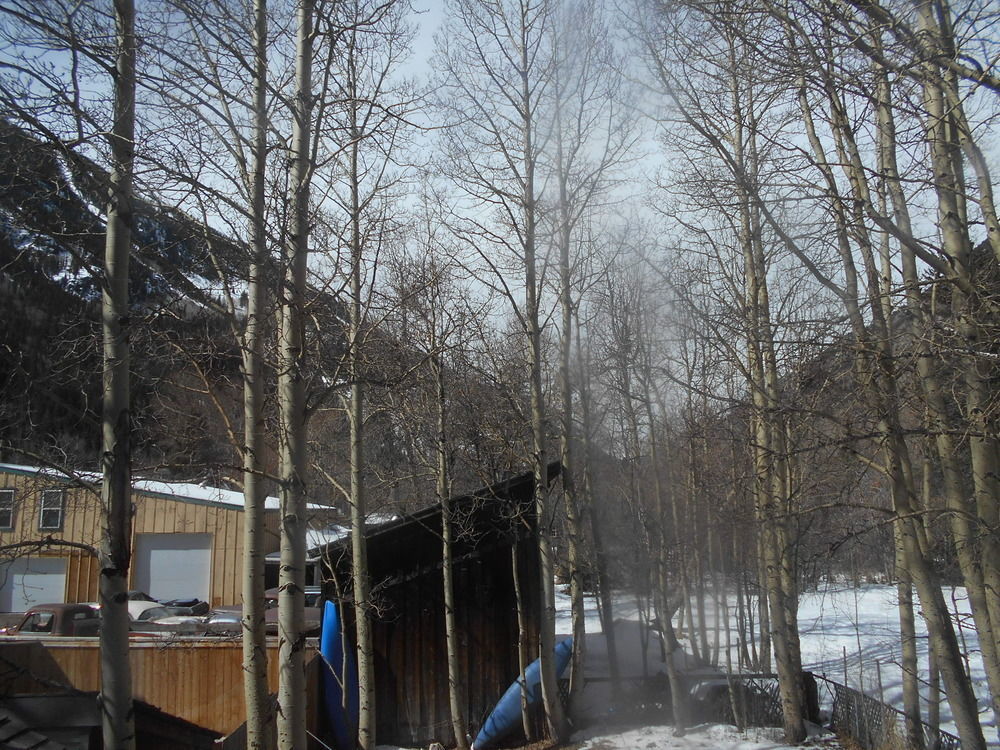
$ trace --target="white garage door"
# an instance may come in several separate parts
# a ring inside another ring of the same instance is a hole
[[[58,557],[25,557],[0,565],[0,611],[11,612],[22,612],[34,605],[45,603],[63,602],[65,598],[67,559]]]
[[[160,534],[137,534],[134,559],[135,571],[132,587],[146,592],[154,598],[161,600],[199,598],[210,602],[210,576],[212,557],[212,534],[201,534],[164,533]]]

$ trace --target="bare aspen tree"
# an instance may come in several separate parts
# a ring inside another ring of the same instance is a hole
[[[984,584],[994,553],[978,560],[974,549],[987,549],[991,543],[984,537],[977,543],[970,519],[989,517],[996,493],[991,486],[996,451],[988,447],[991,439],[986,423],[976,423],[988,410],[981,364],[972,353],[963,366],[969,426],[977,437],[970,438],[973,486],[978,500],[969,508],[950,421],[938,374],[942,363],[925,337],[929,329],[916,271],[916,256],[934,266],[953,284],[952,311],[957,331],[969,344],[968,352],[975,352],[981,336],[975,277],[972,268],[962,161],[955,134],[961,126],[961,110],[946,114],[943,103],[955,84],[928,64],[921,69],[926,140],[933,175],[932,190],[937,199],[942,255],[950,260],[944,265],[914,240],[906,197],[896,161],[896,124],[881,29],[871,29],[864,42],[874,61],[879,165],[893,209],[890,218],[874,199],[849,111],[840,94],[842,72],[829,51],[816,44],[797,19],[782,11],[776,14],[794,31],[805,53],[813,57],[809,66],[827,100],[838,161],[842,166],[858,215],[849,216],[842,206],[836,213],[842,225],[842,245],[848,244],[847,229],[864,252],[870,297],[875,283],[865,219],[870,219],[899,243],[907,306],[917,326],[916,366],[942,469],[946,502],[955,512],[951,519],[959,565],[966,583],[983,648],[984,660],[996,711],[996,637]],[[916,583],[935,652],[963,740],[977,745],[983,741],[970,688],[959,666],[960,658],[948,620],[939,610],[944,604],[924,552],[906,548],[906,561]],[[906,513],[915,508],[912,475],[902,487],[894,482],[894,506]],[[917,3],[918,23],[932,36],[939,23],[948,23],[947,10],[942,16]],[[890,331],[885,315],[873,316],[880,325],[876,347],[887,350]],[[981,190],[980,206],[988,228],[992,209],[991,190]],[[923,530],[904,517],[900,522],[904,547],[911,536]],[[826,159],[807,111],[813,148],[822,169]],[[909,460],[887,462],[887,472],[908,471]],[[905,451],[905,440],[899,438],[886,444],[896,450]],[[888,374],[888,366],[880,365],[880,373]],[[878,312],[874,298],[868,308]],[[854,330],[860,331],[863,323],[859,318]],[[909,496],[896,497],[896,492],[907,492]]]
[[[371,599],[365,536],[370,474],[366,459],[368,340],[376,326],[370,309],[380,258],[397,238],[400,222],[393,218],[397,195],[401,190],[400,153],[407,139],[408,117],[415,104],[411,87],[397,78],[412,35],[404,20],[404,3],[353,1],[334,5],[322,20],[331,38],[330,63],[323,72],[324,88],[331,92],[320,131],[322,160],[331,164],[323,170],[327,185],[324,195],[331,207],[326,213],[337,243],[327,251],[345,278],[342,294],[346,304],[343,357],[333,368],[347,376],[342,402],[347,416],[349,439],[349,480],[343,493],[350,509],[353,587],[359,695],[358,745],[369,750],[376,745],[375,665],[372,628],[374,615]]]
[[[610,678],[613,696],[617,698],[621,689],[621,680],[614,623],[614,607],[608,550],[604,540],[603,519],[599,517],[594,482],[595,463],[593,442],[595,431],[592,415],[594,399],[591,386],[592,360],[590,342],[584,337],[580,309],[578,305],[574,310],[574,322],[577,380],[579,399],[579,435],[583,460],[579,488],[583,502],[584,514],[593,542],[601,624],[608,656]]]
[[[835,206],[838,242],[846,279],[844,299],[858,345],[857,364],[859,381],[869,383],[886,455],[886,469],[892,481],[892,496],[896,512],[902,516],[901,535],[907,562],[920,596],[932,645],[938,658],[960,735],[972,747],[985,747],[970,684],[961,667],[961,657],[948,616],[939,581],[927,559],[923,526],[916,516],[912,499],[915,495],[911,463],[899,418],[898,387],[892,362],[891,343],[886,322],[878,302],[878,277],[869,237],[858,230],[854,232],[864,264],[865,281],[861,283],[855,270],[848,227],[851,222],[834,180],[814,126],[809,105],[803,97],[803,112],[818,169],[825,174],[828,192]],[[833,98],[830,103],[835,118],[834,129],[840,140],[839,161],[846,164],[845,144],[849,143],[842,118],[842,102]],[[873,325],[866,325],[859,302],[860,293],[867,294]],[[863,189],[855,171],[853,177],[855,194]],[[848,146],[852,156],[855,150]]]
[[[923,733],[919,723],[921,718],[913,598],[913,585],[903,541],[902,521],[897,521],[895,530],[905,713],[907,738],[915,748],[923,745]],[[886,194],[896,222],[906,234],[912,234],[909,210],[899,175],[896,153],[896,130],[889,71],[880,63],[875,63],[878,166],[882,186],[879,213],[887,214]],[[964,484],[952,436],[944,428],[945,410],[936,371],[931,359],[930,341],[919,333],[915,343],[918,353],[916,365],[927,406],[926,415],[937,423],[936,437],[945,495],[951,508],[959,509],[964,503]],[[918,324],[918,331],[926,330],[925,307],[921,298],[915,255],[904,245],[899,248],[901,274],[904,287],[906,308]],[[972,564],[968,518],[963,512],[952,515],[952,524],[960,566],[967,581],[973,582],[977,568]],[[890,302],[892,267],[883,271],[885,287],[882,291],[886,317],[891,323],[892,313]],[[888,232],[884,232],[884,264],[891,264]],[[975,597],[980,587],[970,585],[970,596]],[[882,47],[877,32],[872,44]]]
[[[450,126],[446,136],[447,162],[450,175],[473,202],[484,209],[492,206],[495,213],[487,218],[467,216],[459,233],[495,275],[490,282],[505,289],[527,343],[532,447],[531,465],[535,481],[535,505],[538,522],[537,550],[540,559],[541,621],[539,644],[542,696],[549,735],[558,741],[568,734],[557,688],[553,658],[555,609],[554,564],[549,526],[552,510],[548,473],[547,418],[542,377],[542,298],[543,246],[539,236],[541,213],[540,160],[548,134],[539,121],[551,79],[552,58],[548,35],[552,9],[547,2],[533,3],[526,0],[496,3],[473,0],[459,0],[448,5],[450,19],[439,39],[440,101]],[[492,259],[488,243],[503,249],[515,262],[524,293],[520,302],[501,267]]]
[[[265,407],[267,379],[266,342],[272,329],[275,273],[270,250],[277,243],[269,225],[277,197],[273,189],[274,170],[268,159],[269,143],[279,119],[272,107],[288,56],[283,32],[269,39],[269,8],[266,0],[237,8],[228,0],[194,4],[186,0],[172,0],[163,7],[162,26],[145,38],[156,63],[143,85],[145,100],[162,128],[158,139],[172,141],[170,156],[158,156],[155,169],[167,187],[186,197],[186,205],[200,214],[205,225],[218,224],[243,241],[205,234],[207,262],[217,275],[219,301],[207,293],[193,296],[227,323],[240,351],[242,386],[242,432],[218,386],[201,367],[196,353],[184,353],[198,373],[240,458],[244,496],[243,583],[243,673],[248,747],[270,747],[274,740],[274,717],[267,679],[264,585],[264,504],[269,476]]]
[[[657,5],[657,22],[648,26],[642,41],[653,72],[678,116],[697,135],[713,155],[734,171],[734,186],[739,197],[739,239],[744,258],[745,302],[747,333],[747,385],[753,401],[752,440],[755,479],[754,488],[760,531],[761,584],[766,585],[768,625],[778,670],[786,739],[795,742],[804,738],[797,624],[796,620],[797,598],[794,552],[789,533],[786,432],[782,417],[762,232],[759,198],[751,189],[759,179],[760,168],[755,123],[768,104],[767,94],[752,74],[753,64],[747,64],[747,53],[737,34],[724,25],[699,27],[701,8],[693,6],[689,12],[696,28],[711,29],[719,38],[722,55],[708,64],[724,82],[722,95],[728,99],[724,110],[730,122],[719,122],[717,112],[710,116],[702,105],[707,103],[688,76],[705,57],[686,58],[683,51],[668,59],[664,39],[683,34],[681,21],[672,22]],[[714,5],[704,8],[707,17]]]
[[[132,0],[115,0],[116,57],[113,76],[114,114],[110,139],[112,160],[107,210],[107,225],[102,296],[103,346],[104,350],[101,466],[102,474],[101,497],[104,515],[100,564],[99,595],[102,608],[101,645],[101,705],[104,747],[116,750],[129,750],[135,747],[132,686],[128,653],[130,624],[126,595],[131,557],[131,488],[130,357],[129,262],[132,246],[136,63],[135,10]]]
[[[573,643],[570,684],[570,704],[577,700],[582,690],[585,637],[582,564],[583,527],[574,410],[574,387],[572,373],[573,319],[586,279],[578,278],[586,267],[580,255],[594,250],[581,242],[580,225],[605,197],[614,180],[614,171],[620,167],[634,141],[635,117],[626,104],[629,90],[608,36],[609,19],[592,0],[566,0],[556,4],[551,31],[554,57],[550,92],[552,127],[550,155],[555,191],[552,238],[558,250],[558,292],[560,311],[560,360],[558,377],[561,400],[560,421],[560,453],[564,508],[566,517]]]
[[[609,390],[615,416],[612,420],[617,444],[614,449],[621,457],[623,466],[619,490],[628,513],[628,521],[636,536],[626,561],[632,568],[634,592],[638,603],[652,595],[650,553],[653,542],[649,528],[646,500],[648,491],[645,481],[643,459],[646,446],[644,438],[649,426],[644,423],[637,369],[641,356],[642,301],[647,289],[634,262],[619,263],[625,267],[608,272],[601,301],[606,325],[604,349],[609,365],[605,379]],[[648,666],[643,648],[643,665],[644,673]]]
[[[442,510],[442,580],[446,625],[446,641],[449,688],[449,701],[453,731],[457,749],[468,750],[466,718],[464,708],[465,690],[460,671],[459,651],[460,639],[456,621],[457,602],[455,597],[453,544],[454,540],[454,519],[450,501],[452,487],[449,454],[449,434],[448,430],[446,373],[440,348],[442,337],[448,335],[441,328],[438,318],[444,310],[437,309],[441,299],[435,294],[431,301],[431,343],[430,366],[436,391],[437,423],[437,459],[436,494]]]
[[[429,377],[426,387],[418,386],[424,393],[406,400],[414,402],[407,414],[407,429],[414,434],[428,428],[430,445],[420,460],[434,476],[434,495],[441,508],[442,583],[449,704],[452,730],[457,748],[469,750],[466,689],[461,670],[461,651],[462,637],[458,624],[462,603],[456,599],[454,543],[461,537],[463,518],[452,506],[453,473],[457,449],[451,415],[459,408],[451,392],[454,383],[468,375],[461,367],[469,318],[484,311],[469,305],[469,290],[459,285],[455,265],[447,256],[444,233],[425,198],[417,216],[418,238],[412,255],[399,263],[396,293],[408,319],[401,337],[416,344],[424,361],[415,366],[418,372],[425,371]],[[413,436],[413,443],[424,442]]]
[[[279,577],[279,677],[277,727],[279,747],[283,750],[300,750],[307,747],[303,619],[305,574],[306,490],[306,412],[304,376],[304,306],[309,243],[310,186],[313,167],[311,153],[313,22],[314,0],[301,0],[297,5],[296,78],[293,109],[294,122],[289,154],[291,198],[288,236],[285,246],[285,272],[280,294],[279,363],[280,454],[281,562]]]
[[[267,657],[264,606],[264,506],[265,498],[263,453],[265,445],[264,422],[264,336],[266,325],[269,256],[265,220],[267,141],[267,0],[254,0],[254,89],[252,165],[250,187],[250,231],[252,254],[248,275],[246,320],[242,338],[242,360],[244,415],[243,479],[245,516],[244,530],[243,617],[242,621],[244,688],[248,750],[264,750],[271,747],[274,727],[267,676]]]
[[[969,572],[967,584],[975,601],[976,622],[984,648],[984,657],[993,700],[994,716],[1000,716],[1000,585],[1000,545],[994,531],[1000,518],[1000,468],[995,424],[996,410],[990,377],[997,370],[990,360],[978,356],[987,335],[984,325],[988,320],[990,303],[982,301],[983,289],[954,289],[951,314],[968,353],[962,364],[965,389],[965,416],[971,431],[969,443],[974,512],[979,522],[974,544],[980,551],[978,566],[967,560],[963,572]],[[933,171],[941,244],[959,288],[980,283],[973,265],[973,244],[969,224],[965,170],[962,151],[972,151],[971,162],[979,176],[979,211],[987,230],[987,239],[995,259],[1000,260],[1000,236],[989,173],[969,129],[953,73],[930,62],[924,66],[923,93],[926,136]],[[952,22],[947,4],[941,9],[928,2],[917,3],[918,28],[940,48],[953,47],[954,41],[945,28]],[[962,528],[963,557],[968,555],[971,540]]]
[[[800,94],[801,110],[812,150],[813,164],[821,173],[833,208],[830,212],[835,222],[835,247],[841,259],[844,277],[843,286],[839,287],[819,271],[815,262],[781,226],[773,211],[767,210],[759,192],[750,193],[770,228],[779,235],[787,248],[825,285],[836,293],[844,303],[858,346],[855,363],[859,381],[867,384],[873,418],[877,419],[886,458],[886,470],[892,479],[892,495],[896,510],[903,519],[903,540],[915,582],[919,591],[936,655],[943,660],[942,670],[961,733],[976,747],[982,741],[969,686],[961,674],[960,659],[943,604],[940,588],[926,557],[922,526],[914,517],[912,473],[900,420],[897,376],[894,370],[887,326],[878,297],[878,269],[869,235],[864,225],[864,207],[871,204],[852,130],[848,127],[843,102],[821,73],[826,69],[821,65],[815,67],[821,81],[819,88],[827,98],[838,163],[844,167],[854,199],[850,211],[841,196],[818,131],[812,121],[812,110],[804,93]],[[752,179],[733,157],[723,140],[709,133],[704,125],[687,116],[689,123],[706,137],[743,185],[753,185]],[[861,275],[855,268],[854,251],[859,253],[864,265]],[[873,324],[866,323],[861,305],[872,315]]]
[[[677,334],[665,320],[662,300],[669,283],[665,277],[656,284],[649,282],[642,251],[653,241],[641,223],[631,222],[622,226],[613,236],[621,235],[622,249],[598,286],[599,299],[592,303],[600,311],[604,329],[604,358],[610,361],[603,374],[619,425],[613,432],[625,464],[621,489],[635,535],[642,542],[634,562],[636,587],[650,592],[650,605],[661,628],[676,736],[683,736],[690,721],[681,666],[681,647],[672,621],[687,596],[687,558],[684,550],[681,514],[692,514],[692,503],[679,503],[670,469],[674,461],[671,451],[679,441],[665,429],[667,416],[660,378],[673,348],[664,345],[665,330]],[[586,401],[581,405],[589,422],[589,407]]]
[[[134,329],[129,280],[130,257],[133,249],[137,64],[136,13],[132,0],[116,0],[84,8],[59,2],[39,4],[7,3],[0,10],[6,44],[2,101],[5,116],[49,142],[57,151],[68,155],[73,147],[109,148],[107,184],[101,176],[106,221],[103,260],[79,257],[85,268],[93,269],[101,296],[100,310],[102,339],[100,444],[101,506],[98,595],[103,608],[100,634],[101,720],[104,747],[118,750],[135,748],[135,742],[127,602],[132,536],[132,491],[131,336]],[[57,52],[67,63],[61,67],[46,60],[49,52]],[[106,43],[98,46],[92,38],[99,35]]]
[[[650,552],[652,559],[652,583],[655,594],[655,609],[663,634],[667,678],[670,686],[671,704],[676,736],[683,736],[691,720],[682,672],[678,664],[682,650],[672,621],[682,597],[689,600],[686,560],[681,559],[679,566],[681,585],[680,591],[674,590],[668,549],[673,546],[675,554],[682,545],[676,496],[665,486],[669,481],[668,457],[670,439],[663,423],[668,417],[659,375],[664,368],[662,361],[668,354],[654,332],[665,328],[666,324],[654,310],[657,306],[650,302],[637,317],[636,381],[644,408],[648,432],[649,472],[652,476],[653,504],[651,510],[654,529]],[[650,290],[642,297],[654,299],[660,295]]]

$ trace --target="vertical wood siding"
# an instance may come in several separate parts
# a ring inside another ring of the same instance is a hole
[[[454,744],[449,708],[444,611],[441,570],[437,568],[383,590],[377,603],[379,610],[375,625],[377,732],[380,741],[410,746],[425,746],[436,740],[448,746]],[[510,546],[501,545],[459,563],[455,578],[461,675],[466,687],[466,720],[471,728],[477,728],[518,673],[517,629]],[[518,545],[522,563],[522,588],[527,602],[535,602],[538,596],[537,571],[530,545]],[[538,623],[537,606],[530,606],[527,614],[531,623]]]
[[[242,507],[178,497],[172,497],[135,492],[132,496],[136,511],[133,520],[133,535],[147,533],[208,533],[212,535],[212,565],[210,579],[210,604],[214,606],[239,604],[241,596],[244,515]],[[0,531],[0,545],[23,541],[44,539],[50,533],[53,538],[99,546],[101,534],[100,498],[82,487],[74,486],[58,478],[0,471],[0,489],[15,489],[15,509],[14,528]],[[65,602],[96,601],[98,594],[98,568],[96,560],[83,551],[52,546],[37,554],[68,557]],[[38,507],[41,490],[62,487],[65,491],[64,523],[61,531],[39,531],[38,526]],[[278,548],[277,512],[268,512],[265,517],[267,553]]]
[[[131,643],[130,652],[134,697],[152,705],[167,713],[227,735],[246,721],[242,676],[242,648],[239,640],[150,639]],[[101,687],[98,639],[68,640],[31,641],[0,640],[0,661],[5,678],[0,684],[0,698],[15,695],[64,693],[69,690],[96,691]],[[269,686],[272,692],[277,690],[277,640],[269,644]],[[306,649],[308,668],[307,683],[312,694],[317,683],[315,665],[312,661],[317,649],[313,646]],[[310,695],[310,724],[315,727],[315,702]]]

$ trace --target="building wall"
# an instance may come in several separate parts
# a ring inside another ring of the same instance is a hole
[[[131,640],[129,652],[134,697],[191,723],[226,734],[238,728],[246,720],[243,690],[242,647],[239,640],[216,639],[177,639],[166,642],[160,639]],[[100,690],[100,650],[97,638],[67,639],[45,641],[9,640],[0,641],[0,659],[15,668],[14,676],[0,686],[0,696],[63,693],[68,688],[85,691]],[[315,731],[315,702],[316,666],[313,660],[316,650],[311,642],[306,651],[308,698],[307,713],[311,731]],[[277,688],[278,639],[268,639],[268,684],[272,694]]]
[[[377,600],[378,612],[373,628],[376,672],[377,735],[381,740],[407,746],[426,746],[435,741],[451,747],[454,743],[450,714],[444,608],[441,571],[438,567],[379,591]],[[465,724],[474,731],[519,673],[518,648],[518,629],[510,545],[498,545],[457,563],[455,571],[456,625],[459,643],[459,668],[465,692]],[[530,644],[537,643],[538,606],[539,593],[536,555],[530,543],[518,544],[521,587],[525,602]],[[537,655],[532,644],[529,648],[530,660]]]
[[[242,507],[176,496],[136,492],[133,496],[135,511],[133,522],[133,549],[136,535],[147,533],[207,533],[212,535],[212,556],[210,584],[212,606],[236,604],[240,601],[243,550],[244,514]],[[57,477],[0,469],[0,489],[14,489],[16,513],[12,530],[0,530],[0,546],[31,540],[40,540],[50,535],[55,539],[99,546],[101,533],[100,499],[95,493]],[[68,557],[65,602],[96,601],[98,594],[98,562],[86,551],[44,544],[29,551],[32,555]],[[39,512],[42,490],[63,488],[65,497],[62,531],[39,530]],[[277,550],[279,541],[277,511],[266,513],[266,552]]]

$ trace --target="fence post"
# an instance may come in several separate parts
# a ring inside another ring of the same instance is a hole
[[[833,702],[829,725],[839,736],[846,737],[862,750],[875,750],[886,746],[885,742],[899,722],[906,720],[906,713],[856,689],[838,683],[824,676],[819,678],[825,681],[833,692]],[[928,750],[961,750],[961,739],[919,720]],[[880,662],[876,662],[876,669],[880,671]]]

